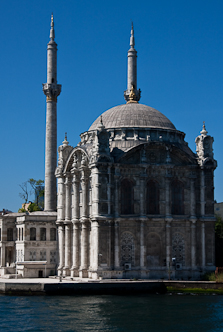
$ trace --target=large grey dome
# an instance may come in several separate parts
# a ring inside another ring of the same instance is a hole
[[[120,105],[112,108],[106,111],[102,114],[102,118],[103,124],[106,129],[119,128],[153,128],[172,129],[170,130],[176,129],[172,123],[167,117],[157,110],[151,107],[142,104],[136,103],[128,103],[126,104]],[[101,117],[98,117],[93,123],[89,129],[89,131],[97,129],[101,121]]]

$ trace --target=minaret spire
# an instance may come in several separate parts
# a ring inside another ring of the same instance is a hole
[[[130,44],[131,48],[134,48],[135,44],[134,33],[133,23],[132,21],[131,35],[130,40]]]
[[[51,24],[50,37],[51,41],[54,41],[55,37],[54,25],[54,21],[53,12],[51,15]]]
[[[45,150],[45,182],[44,205],[44,211],[56,211],[57,199],[56,181],[55,172],[57,164],[57,98],[61,91],[61,85],[57,84],[57,45],[55,41],[54,20],[52,13],[51,18],[50,40],[47,46],[47,83],[43,84],[43,91],[46,96],[46,127]]]
[[[132,23],[131,31],[130,44],[130,48],[128,52],[128,70],[127,85],[127,89],[124,93],[125,100],[129,103],[134,102],[138,102],[140,99],[141,93],[140,88],[138,91],[137,89],[137,52],[134,47],[135,45],[134,31],[133,22]]]

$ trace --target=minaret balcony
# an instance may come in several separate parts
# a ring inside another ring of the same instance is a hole
[[[47,98],[47,101],[57,101],[57,96],[59,96],[61,92],[61,87],[63,87],[59,84],[53,83],[44,83],[43,86],[43,91]]]

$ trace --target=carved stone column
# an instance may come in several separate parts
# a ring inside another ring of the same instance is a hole
[[[65,219],[65,206],[64,201],[65,203],[64,188],[64,178],[61,174],[59,177],[58,175],[58,195],[57,212],[57,218],[58,222],[59,222]]]
[[[108,215],[112,214],[111,213],[111,166],[108,166]]]
[[[72,254],[73,259],[71,271],[71,277],[78,277],[79,275],[79,270],[78,272],[79,266],[79,224],[80,226],[79,219],[80,214],[79,203],[80,199],[79,192],[79,175],[77,171],[78,170],[72,169],[71,172],[73,176],[72,181],[72,213],[73,233],[73,256]]]
[[[64,226],[63,224],[59,224],[58,229],[58,234],[59,250],[59,258],[58,275],[61,276],[62,274],[62,273],[64,265]]]
[[[5,245],[6,244],[2,243],[1,252],[1,266],[4,267],[5,267]],[[17,256],[17,260],[18,262],[18,258]]]
[[[142,175],[141,173],[140,182],[140,214],[142,217],[146,216],[146,208],[145,210],[146,202],[146,181],[147,175],[143,173]]]
[[[70,224],[65,224],[65,265],[63,269],[63,273],[66,277],[67,276],[70,274],[70,269],[71,265],[70,261],[71,249],[71,239],[70,228]]]
[[[110,269],[112,264],[113,265],[111,261],[111,254],[112,242],[111,244],[112,238],[112,234],[111,236],[112,232],[111,234],[112,229],[111,225],[111,221],[109,221],[109,225],[108,238],[108,266]]]
[[[119,222],[117,221],[115,221],[115,262],[114,266],[115,264],[115,269],[119,269],[120,267],[119,249]]]
[[[85,171],[83,169],[81,172],[81,178],[82,194],[82,213],[81,218],[83,219],[88,217],[88,212],[87,195],[87,187],[88,179]]]
[[[169,219],[170,220],[166,220],[166,266],[168,270],[171,264],[171,220]]]
[[[115,180],[115,217],[117,218],[119,215],[119,191],[118,189],[119,175],[116,175],[114,176]]]
[[[140,268],[143,269],[145,265],[145,254],[144,237],[144,222],[145,221],[141,220],[140,227]]]
[[[79,210],[80,195],[79,197],[79,176],[77,172],[72,172],[71,170],[72,176],[73,174],[72,181],[72,220],[76,220],[75,221],[79,218],[80,215]]]
[[[205,184],[204,175],[204,171],[202,168],[201,173],[201,177],[200,192],[200,196],[201,212],[201,216],[204,216],[205,214]]]
[[[166,204],[166,218],[169,218],[171,216],[170,201],[170,178],[168,177],[166,177],[165,185],[166,189],[165,198]]]
[[[73,261],[71,271],[71,277],[78,277],[79,275],[78,268],[79,270],[79,222],[77,221],[73,221]]]
[[[196,209],[195,202],[196,204],[195,195],[195,179],[193,178],[191,178],[190,189],[190,199],[191,197],[190,204],[190,210],[191,218],[195,218],[196,214]]]
[[[203,220],[201,228],[201,239],[202,255],[202,268],[205,269],[206,262],[205,247],[205,223]]]
[[[92,258],[91,266],[93,271],[91,272],[95,273],[94,278],[97,278],[97,273],[99,261],[99,229],[98,221],[92,221],[91,231],[92,233],[92,240],[91,244]],[[100,254],[104,254],[105,253],[100,253]]]
[[[71,178],[70,173],[68,173],[66,174],[65,183],[65,219],[66,221],[70,221],[71,219]]]
[[[192,219],[194,220],[191,220],[191,267],[192,269],[196,269],[196,219]]]
[[[94,165],[91,169],[91,173],[92,187],[92,213],[91,213],[93,217],[97,217],[99,213],[99,172],[97,167],[95,166]]]
[[[88,277],[88,270],[87,272],[88,266],[88,223],[86,222],[82,222],[81,225],[81,263],[79,275],[80,277],[84,278]]]
[[[190,199],[191,197],[190,206],[190,211],[191,217],[190,215],[191,227],[191,266],[192,270],[195,270],[196,268],[196,219],[196,214],[195,195],[195,179],[191,177]]]

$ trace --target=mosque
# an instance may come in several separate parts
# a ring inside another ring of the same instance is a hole
[[[58,149],[59,157],[57,165],[57,98],[61,91],[61,85],[57,84],[57,46],[55,39],[53,16],[51,20],[50,41],[47,48],[47,83],[43,84],[43,90],[46,97],[47,112],[46,121],[45,183],[44,211],[27,214],[7,214],[0,217],[0,274],[4,276],[17,273],[24,277],[37,277],[53,275],[96,279],[101,278],[135,278],[152,279],[157,278],[188,279],[199,279],[202,273],[215,270],[214,193],[214,171],[217,165],[213,155],[213,138],[209,136],[204,123],[200,134],[196,139],[196,153],[192,152],[184,138],[185,134],[177,129],[165,115],[153,108],[139,103],[141,92],[137,87],[137,52],[135,48],[134,30],[132,25],[128,58],[127,88],[124,92],[125,104],[114,107],[106,111],[92,123],[88,130],[80,135],[81,140],[76,147],[70,146],[66,137]]]

